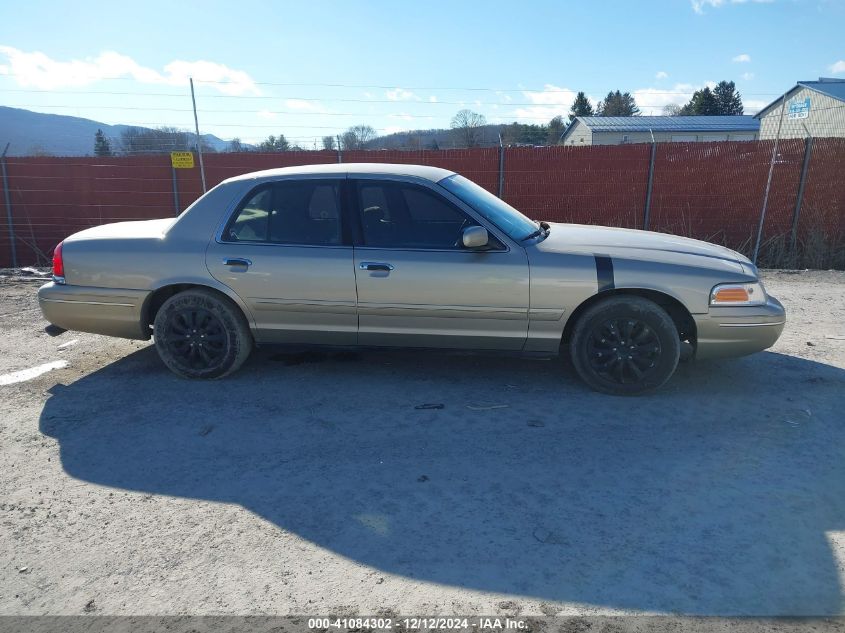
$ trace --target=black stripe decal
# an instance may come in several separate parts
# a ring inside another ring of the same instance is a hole
[[[610,256],[604,255],[595,255],[595,261],[597,276],[598,291],[601,292],[615,288],[614,273],[612,260]]]

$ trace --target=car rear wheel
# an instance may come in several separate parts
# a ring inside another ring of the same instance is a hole
[[[571,341],[571,354],[574,367],[582,379],[595,390],[614,395],[637,395],[659,388],[672,376],[678,364],[680,353],[680,341],[677,329],[669,316],[661,307],[649,300],[632,296],[616,296],[597,303],[580,316],[573,331]]]
[[[247,321],[238,307],[228,299],[210,290],[194,289],[181,292],[169,298],[161,307],[155,317],[153,333],[157,350],[164,364],[179,376],[194,379],[211,379],[220,378],[237,370],[249,356],[253,342]]]

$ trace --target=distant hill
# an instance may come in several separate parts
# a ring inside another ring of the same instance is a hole
[[[0,106],[0,151],[10,142],[8,156],[54,155],[59,156],[78,156],[93,155],[94,137],[99,128],[111,141],[112,150],[119,152],[121,134],[130,129],[149,131],[150,128],[125,125],[111,125],[84,118],[35,112],[23,109]],[[375,138],[366,144],[366,149],[448,149],[462,146],[462,138],[452,129],[430,129],[400,132]],[[498,146],[500,133],[506,145],[521,144],[542,144],[547,136],[542,126],[513,124],[486,125],[477,129],[478,145],[483,147]],[[225,151],[230,143],[212,134],[202,135],[204,145],[219,151]],[[243,143],[243,149],[247,151],[254,150],[255,146]]]
[[[112,140],[112,147],[116,150],[122,131],[140,126],[110,125],[84,118],[61,115],[38,113],[23,109],[0,106],[0,152],[9,143],[8,156],[22,156],[44,154],[60,156],[81,156],[93,154],[94,138],[98,129],[102,129],[105,135]],[[202,135],[204,143],[219,151],[224,151],[229,143],[211,134]]]

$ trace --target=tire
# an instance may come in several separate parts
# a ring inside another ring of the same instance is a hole
[[[214,379],[221,378],[237,370],[247,359],[252,349],[253,339],[247,322],[241,310],[229,299],[211,290],[191,289],[179,293],[167,299],[156,314],[153,332],[156,347],[161,359],[168,368],[181,377],[193,379]]]
[[[576,322],[571,338],[570,349],[573,364],[580,377],[594,390],[613,395],[637,395],[658,389],[668,381],[677,367],[680,354],[680,341],[678,331],[668,314],[659,306],[650,300],[633,296],[614,296],[599,302],[586,310]]]

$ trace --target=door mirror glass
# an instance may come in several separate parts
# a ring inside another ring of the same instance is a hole
[[[462,242],[464,247],[473,249],[480,248],[487,246],[489,242],[489,236],[486,228],[479,226],[471,226],[464,229],[462,233]]]

